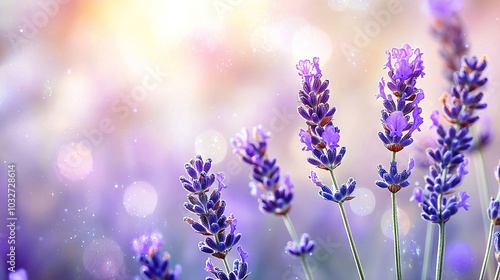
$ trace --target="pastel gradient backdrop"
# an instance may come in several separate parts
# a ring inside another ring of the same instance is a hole
[[[173,263],[183,266],[182,279],[204,279],[206,255],[198,251],[197,244],[201,239],[181,218],[189,214],[182,206],[186,194],[177,179],[184,174],[183,164],[198,154],[215,159],[212,170],[226,172],[229,188],[222,192],[229,212],[238,218],[238,229],[243,235],[240,243],[250,255],[248,261],[252,279],[303,279],[299,260],[286,255],[283,250],[289,237],[280,218],[260,213],[248,186],[250,170],[232,154],[229,140],[240,128],[261,124],[273,133],[268,152],[276,157],[283,173],[291,174],[296,193],[290,215],[298,232],[308,232],[317,243],[316,253],[309,260],[316,279],[353,279],[357,276],[337,206],[322,200],[317,194],[318,189],[306,179],[311,169],[298,137],[299,128],[306,126],[296,112],[298,88],[302,85],[294,65],[300,60],[319,56],[324,78],[330,79],[331,104],[337,107],[334,122],[341,130],[340,144],[347,147],[347,153],[335,176],[344,183],[351,175],[358,181],[355,199],[345,204],[367,279],[392,279],[394,272],[389,192],[375,186],[378,164],[388,165],[390,154],[379,140],[381,100],[375,100],[379,78],[385,76],[386,50],[409,43],[423,52],[426,76],[417,82],[427,95],[421,103],[426,119],[422,133],[413,134],[421,147],[426,147],[433,135],[428,129],[430,111],[440,107],[439,96],[450,88],[443,75],[443,63],[438,54],[439,45],[430,34],[430,20],[423,1],[397,0],[382,1],[354,0],[307,1],[231,0],[164,0],[136,1],[60,0],[21,1],[5,0],[0,3],[0,183],[0,220],[7,224],[6,194],[7,164],[15,163],[17,167],[17,197],[16,268],[24,268],[31,279],[134,279],[140,270],[131,247],[132,239],[155,228],[162,233]],[[486,100],[489,106],[480,115],[489,119],[494,139],[484,151],[491,196],[495,196],[498,187],[492,172],[500,157],[500,104],[497,99],[500,91],[500,4],[494,0],[465,0],[463,13],[471,54],[488,57]],[[471,210],[459,213],[448,225],[444,273],[447,279],[477,279],[485,247],[485,236],[474,171],[473,165],[461,188],[471,194]],[[426,169],[413,171],[411,186],[397,193],[400,213],[403,271],[406,279],[420,279],[427,223],[420,218],[420,208],[409,200],[413,187],[422,184]],[[7,229],[0,224],[1,279],[6,279]],[[398,161],[407,162],[407,156],[423,155],[413,146],[398,154]]]

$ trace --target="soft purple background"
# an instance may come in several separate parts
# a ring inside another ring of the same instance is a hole
[[[298,232],[307,232],[319,243],[315,256],[309,259],[316,279],[355,279],[356,272],[337,206],[319,199],[316,188],[306,179],[312,167],[306,163],[297,134],[304,121],[295,113],[300,79],[295,68],[298,60],[319,56],[324,77],[330,80],[331,104],[338,108],[333,122],[341,128],[341,143],[349,149],[342,164],[335,172],[339,181],[344,182],[352,175],[366,193],[345,204],[366,275],[370,279],[391,279],[394,274],[392,238],[385,219],[390,210],[390,193],[375,186],[377,164],[389,165],[390,156],[376,136],[380,128],[381,101],[375,99],[379,79],[387,73],[381,68],[386,62],[385,50],[407,44],[422,49],[426,76],[417,83],[428,96],[422,103],[425,116],[440,105],[439,96],[450,87],[442,76],[443,64],[438,54],[438,44],[430,34],[430,20],[422,1],[269,1],[263,0],[171,1],[163,0],[141,1],[48,1],[8,1],[0,2],[0,117],[3,123],[0,138],[0,181],[7,183],[7,164],[15,163],[17,167],[17,203],[16,268],[25,268],[30,279],[133,279],[140,271],[131,248],[131,239],[155,228],[162,233],[173,262],[183,266],[182,279],[203,279],[206,256],[198,251],[197,244],[201,238],[181,219],[188,214],[182,207],[186,194],[178,180],[185,162],[199,153],[217,159],[212,170],[225,172],[230,186],[222,195],[239,221],[237,229],[243,233],[241,244],[249,254],[251,279],[291,279],[303,277],[299,261],[286,255],[283,249],[289,238],[281,219],[260,213],[248,189],[249,171],[231,152],[229,140],[242,126],[250,127],[260,123],[273,133],[268,155],[277,157],[283,173],[290,173],[296,188],[296,195],[290,215]],[[486,73],[490,81],[484,92],[489,106],[481,115],[490,118],[494,140],[484,151],[490,194],[494,196],[498,188],[492,172],[500,157],[498,121],[500,106],[495,98],[499,91],[500,5],[494,0],[469,0],[463,12],[471,54],[488,56],[489,64]],[[471,210],[459,213],[447,225],[447,245],[444,271],[447,279],[477,279],[485,246],[482,217],[473,165],[461,188],[471,194]],[[418,205],[409,202],[412,187],[423,182],[424,170],[417,170],[411,177],[412,185],[398,193],[401,221],[402,260],[405,279],[420,279],[427,223],[420,218]],[[427,147],[430,121],[426,118],[422,133],[416,135],[416,144],[398,154],[398,161],[405,166],[408,156],[417,154],[417,146]],[[0,219],[6,223],[6,191],[1,191]],[[6,229],[1,225],[0,238],[2,260],[6,257]],[[359,49],[354,55],[343,50],[348,44]],[[6,262],[2,261],[0,279],[5,279]]]

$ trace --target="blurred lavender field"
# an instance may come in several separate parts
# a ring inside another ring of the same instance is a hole
[[[404,156],[424,157],[422,150],[432,143],[433,131],[428,130],[430,112],[441,107],[439,96],[451,87],[443,75],[444,64],[438,53],[439,46],[430,33],[431,23],[424,1],[408,0],[349,0],[301,1],[231,0],[190,1],[170,0],[132,1],[62,0],[20,1],[4,0],[0,4],[0,117],[2,124],[0,139],[0,178],[2,186],[7,185],[8,164],[15,164],[17,173],[16,202],[16,269],[25,269],[30,279],[137,279],[140,266],[132,249],[132,239],[153,230],[161,232],[172,262],[183,266],[182,279],[204,279],[206,255],[199,252],[197,245],[201,239],[182,219],[189,214],[182,206],[187,194],[179,182],[185,163],[198,154],[213,159],[212,171],[225,173],[228,187],[224,192],[228,212],[238,217],[238,229],[244,236],[240,242],[249,254],[250,279],[303,279],[300,261],[285,254],[284,247],[290,238],[280,219],[260,212],[248,186],[250,170],[233,154],[229,139],[244,126],[249,127],[260,124],[272,133],[269,151],[278,159],[282,174],[290,174],[295,187],[295,197],[290,215],[298,231],[309,233],[318,246],[309,261],[316,279],[355,279],[357,275],[337,207],[317,196],[318,189],[308,179],[312,166],[307,163],[297,132],[304,122],[297,113],[297,93],[302,83],[295,66],[300,59],[320,57],[324,78],[330,80],[331,104],[337,108],[334,121],[342,130],[340,144],[349,149],[336,175],[344,181],[352,175],[357,181],[356,198],[345,204],[367,279],[394,279],[390,196],[388,192],[375,186],[378,163],[386,164],[391,157],[379,140],[381,101],[376,99],[380,77],[385,76],[386,50],[408,44],[422,51],[426,75],[418,81],[427,96],[421,103],[425,120],[422,132],[414,134],[416,144],[400,153]],[[490,125],[493,140],[484,150],[490,195],[495,196],[498,188],[493,171],[500,157],[500,103],[496,99],[500,90],[500,4],[494,0],[466,0],[462,11],[470,55],[488,55],[488,66],[484,75],[490,79],[484,92],[488,107],[480,113],[482,126]],[[471,208],[448,223],[444,271],[445,279],[474,279],[478,276],[486,244],[483,220],[486,210],[480,207],[474,167],[470,165],[468,175],[460,188],[470,194]],[[411,185],[398,194],[404,279],[421,279],[425,234],[428,223],[420,218],[420,209],[415,202],[408,202],[414,186],[423,186],[427,169],[413,170]],[[2,224],[0,234],[0,280],[7,279],[8,230]],[[7,225],[7,191],[0,192],[0,220]]]

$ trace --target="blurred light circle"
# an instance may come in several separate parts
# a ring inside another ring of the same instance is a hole
[[[94,279],[120,279],[124,273],[124,262],[123,253],[119,245],[114,240],[107,238],[94,239],[90,244],[85,247],[83,254],[83,263],[86,270],[92,275]]]
[[[328,3],[328,5],[332,10],[337,11],[343,11],[347,9],[348,5],[348,0],[329,0]]]
[[[279,22],[273,29],[272,33],[273,43],[281,50],[287,52],[292,52],[292,45],[294,36],[296,31],[301,27],[307,24],[305,20],[299,17],[287,17]]]
[[[360,216],[364,216],[369,214],[373,212],[376,203],[376,199],[372,191],[367,188],[356,188],[353,194],[356,198],[348,202],[351,208],[354,213]]]
[[[196,154],[201,155],[204,159],[208,158],[212,159],[213,163],[217,163],[222,161],[226,155],[227,151],[227,144],[225,139],[223,135],[217,131],[211,130],[207,130],[199,134],[195,142],[195,146]]]
[[[80,142],[76,143],[72,142],[72,143],[64,145],[60,148],[58,153],[57,160],[57,166],[59,171],[62,176],[70,180],[76,181],[77,180],[82,180],[89,175],[92,170],[93,165],[93,161],[91,151],[89,147],[84,144]]]
[[[466,275],[474,270],[474,266],[476,258],[475,250],[468,244],[464,242],[457,242],[451,244],[447,246],[446,250],[445,259],[446,266],[451,267],[453,271],[457,271],[461,275]]]
[[[145,217],[153,213],[156,207],[157,203],[157,195],[156,191],[153,186],[148,183],[144,182],[135,182],[130,185],[126,189],[124,194],[123,203],[128,214],[132,216],[141,217]]]
[[[265,23],[257,26],[252,32],[250,39],[251,46],[253,52],[269,52],[273,51],[275,47],[274,45],[272,27]]]
[[[388,209],[383,215],[381,221],[381,227],[382,231],[386,237],[393,239],[394,234],[393,231],[392,213],[392,209]],[[404,236],[408,234],[411,225],[409,217],[405,211],[400,208],[398,208],[398,214],[399,234],[400,236]]]
[[[327,33],[320,29],[311,25],[306,24],[295,33],[292,44],[292,50],[295,60],[301,60],[308,59],[312,60],[313,57],[320,57],[320,63],[324,65],[330,58],[332,51],[332,43]]]

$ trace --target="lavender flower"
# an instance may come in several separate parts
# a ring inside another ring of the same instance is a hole
[[[499,212],[500,214],[500,201],[492,198],[491,201],[489,208],[488,207],[487,212],[488,216],[492,222],[496,225],[500,225]]]
[[[422,217],[430,222],[445,223],[458,209],[453,209],[450,216],[444,215],[445,205],[451,201],[465,201],[461,204],[466,210],[465,194],[458,198],[454,196],[447,200],[444,196],[461,183],[463,177],[466,173],[465,167],[468,161],[463,153],[471,147],[472,139],[467,128],[478,120],[478,116],[474,115],[476,110],[484,109],[486,104],[482,102],[483,93],[475,91],[488,81],[480,75],[486,66],[486,61],[479,61],[475,58],[470,59],[464,58],[461,70],[454,74],[455,80],[451,99],[447,93],[442,97],[443,109],[446,121],[455,126],[445,129],[438,121],[437,112],[433,112],[433,122],[436,127],[438,148],[429,149],[427,153],[434,163],[429,170],[429,174],[426,178],[426,195],[413,198],[421,204],[423,210]],[[418,193],[424,193],[418,189]],[[434,214],[434,210],[439,211]]]
[[[388,73],[389,81],[386,83],[382,76],[378,86],[379,92],[376,96],[377,99],[382,97],[384,109],[381,112],[381,124],[384,131],[377,133],[384,145],[392,154],[389,171],[386,170],[382,165],[378,165],[378,173],[381,180],[376,181],[375,185],[379,187],[388,189],[391,193],[392,216],[393,228],[396,275],[397,280],[402,278],[402,272],[400,254],[398,217],[397,212],[396,193],[400,190],[410,185],[408,180],[414,165],[414,160],[410,158],[408,168],[398,173],[396,158],[396,153],[413,143],[412,132],[420,131],[420,127],[423,123],[423,119],[421,115],[422,110],[419,106],[420,101],[425,97],[423,90],[416,87],[417,78],[425,76],[422,55],[419,48],[414,49],[406,43],[402,48],[394,48],[390,51],[386,51],[388,58],[387,62],[383,67],[389,69]],[[386,87],[389,89],[390,93],[386,94]]]
[[[221,269],[213,265],[211,259],[207,259],[206,264],[205,270],[213,274],[215,278],[211,277],[207,277],[206,280],[213,280],[217,279],[226,280],[246,280],[249,274],[248,269],[248,265],[246,261],[248,254],[244,252],[240,245],[237,248],[241,259],[236,259],[233,263],[233,270],[228,273],[225,272]]]
[[[483,93],[475,90],[487,84],[487,78],[482,77],[482,72],[485,68],[487,64],[484,57],[479,61],[475,56],[469,59],[464,56],[462,68],[458,72],[454,73],[455,84],[451,91],[451,97],[449,94],[445,93],[441,99],[443,106],[443,113],[448,122],[449,122],[460,127],[466,127],[475,123],[480,118],[476,115],[474,115],[475,111],[483,109],[487,107],[487,103],[482,103]]]
[[[260,126],[252,128],[252,138],[248,129],[244,128],[231,139],[231,143],[234,149],[233,152],[241,157],[243,161],[252,166],[252,170],[251,177],[254,181],[250,183],[251,190],[251,194],[257,198],[259,204],[259,208],[262,212],[282,216],[292,239],[287,247],[293,251],[295,256],[301,257],[307,279],[312,279],[309,268],[304,256],[312,252],[314,248],[314,241],[307,239],[307,248],[303,250],[296,248],[302,248],[287,213],[290,211],[293,194],[292,190],[294,186],[291,182],[290,177],[286,175],[281,181],[280,169],[275,158],[270,159],[267,155],[267,141],[271,135]],[[319,71],[319,68],[304,62],[301,66],[303,70],[303,77],[309,79],[312,72]]]
[[[418,187],[414,189],[413,198],[422,208],[422,218],[433,223],[444,223],[462,207],[467,210],[469,206],[467,202],[468,195],[464,192],[459,193],[459,197],[452,195],[450,199],[443,196],[451,193],[462,181],[467,172],[465,168],[469,161],[463,156],[463,151],[469,148],[472,137],[468,136],[468,128],[462,128],[458,132],[452,127],[446,132],[441,124],[437,129],[439,137],[437,141],[439,145],[437,148],[428,150],[427,152],[430,158],[434,161],[433,165],[429,167],[429,175],[425,176],[426,185],[424,191]]]
[[[299,92],[299,99],[302,105],[298,107],[298,113],[305,119],[308,129],[306,130],[301,129],[299,133],[300,140],[305,146],[303,151],[312,151],[313,157],[310,157],[306,160],[312,165],[325,170],[332,170],[340,165],[346,151],[345,146],[338,149],[340,138],[340,129],[333,125],[332,119],[336,109],[335,107],[330,108],[328,101],[330,96],[330,92],[328,88],[329,80],[321,81],[321,71],[319,67],[319,58],[315,57],[312,63],[308,60],[302,60],[297,64],[297,68],[302,79],[302,88]],[[314,68],[314,71],[309,70]]]
[[[301,237],[300,241],[298,243],[288,242],[286,249],[286,252],[293,255],[298,256],[299,256],[312,253],[312,250],[313,252],[315,246],[315,242],[311,240],[308,234],[304,233]]]
[[[374,183],[381,188],[388,188],[389,192],[396,193],[402,188],[406,187],[410,185],[408,179],[411,174],[411,172],[414,167],[414,159],[410,158],[407,169],[404,170],[400,173],[398,173],[397,166],[397,161],[391,161],[390,166],[389,172],[384,169],[382,165],[378,165],[379,175],[382,180],[379,180]]]
[[[487,210],[487,214],[490,221],[488,237],[487,245],[484,256],[480,275],[479,279],[484,279],[486,272],[490,255],[492,242],[491,241],[493,237],[494,229],[496,225],[500,225],[500,188],[497,192],[496,198],[492,198],[489,206]],[[494,241],[495,249],[495,256],[500,263],[500,242],[499,238],[500,234],[499,232],[495,232],[495,237]],[[495,175],[496,179],[500,182],[500,162],[495,169]],[[497,274],[494,279],[498,279],[500,274],[500,266],[497,266]]]
[[[233,147],[233,152],[241,157],[243,161],[251,165],[253,169],[251,175],[254,182],[250,182],[251,191],[252,195],[256,197],[258,201],[260,210],[265,213],[269,213],[277,215],[286,215],[290,209],[292,198],[293,200],[293,185],[290,181],[289,176],[284,177],[283,183],[280,183],[280,169],[275,158],[271,159],[268,158],[266,152],[269,135],[261,126],[253,127],[252,138],[248,129],[244,128],[231,139],[231,143]]]
[[[462,57],[467,54],[469,47],[465,35],[466,34],[462,20],[459,14],[463,7],[463,4],[461,0],[427,0],[430,14],[433,18],[432,34],[439,42],[441,47],[440,54],[443,58],[445,62],[445,75],[450,82],[453,82],[453,73],[460,69]]]
[[[385,145],[387,149],[393,152],[398,152],[413,142],[412,133],[416,130],[420,131],[420,127],[424,120],[420,115],[423,110],[419,107],[419,103],[424,97],[424,92],[420,89],[415,87],[417,78],[425,76],[423,62],[421,58],[422,54],[418,48],[414,50],[407,44],[400,49],[394,48],[391,52],[387,51],[388,61],[384,67],[389,69],[388,75],[391,81],[387,82],[387,87],[393,94],[385,94],[386,83],[383,77],[379,83],[379,93],[375,97],[383,99],[383,108],[381,122],[384,131],[379,133],[379,137]],[[395,59],[394,63],[391,59]]]
[[[161,233],[154,232],[148,235],[143,235],[138,238],[133,240],[133,248],[137,255],[139,261],[142,265],[141,271],[143,275],[149,279],[160,280],[175,280],[180,279],[181,267],[176,264],[174,271],[170,267],[170,256],[168,252],[164,252],[163,257],[160,256],[161,248],[163,244]]]
[[[495,253],[495,257],[498,263],[500,263],[500,232],[498,231],[497,230],[494,234],[494,241]]]
[[[241,234],[236,232],[237,221],[231,213],[228,217],[224,213],[226,206],[226,201],[221,200],[221,191],[227,187],[224,183],[225,175],[221,172],[216,175],[210,172],[212,159],[203,160],[199,154],[196,158],[185,164],[185,168],[188,178],[181,176],[180,181],[184,189],[188,191],[187,200],[184,204],[185,209],[198,216],[198,221],[188,217],[183,218],[196,232],[206,237],[203,241],[198,244],[199,250],[212,256],[223,260],[227,269],[227,262],[226,257],[231,250],[240,240]],[[245,268],[241,278],[227,278],[227,275],[218,273],[213,274],[219,279],[245,279],[247,274],[247,265],[245,261]],[[217,180],[217,188],[209,189]],[[220,268],[213,268],[213,271],[218,271]],[[241,248],[237,250],[243,252]]]
[[[321,182],[314,171],[311,172],[310,178],[313,183],[320,188],[319,194],[323,199],[337,203],[342,214],[342,218],[353,256],[358,272],[360,279],[364,279],[364,275],[357,251],[344,208],[343,203],[354,198],[353,193],[357,182],[353,178],[349,178],[347,182],[339,187],[333,171],[340,165],[346,152],[346,148],[339,145],[340,137],[340,129],[332,123],[333,118],[336,108],[331,106],[328,102],[330,97],[329,80],[321,81],[322,72],[319,66],[319,57],[314,57],[312,64],[310,60],[300,60],[296,66],[302,79],[302,89],[299,90],[298,96],[301,104],[297,109],[298,113],[305,120],[307,127],[307,131],[301,128],[299,132],[300,141],[305,145],[301,150],[311,152],[312,156],[307,158],[308,163],[320,169],[326,170],[330,173],[333,183],[331,188]],[[306,247],[299,243],[289,246],[288,252],[292,254],[297,253],[303,253]],[[399,125],[396,119],[394,125]],[[306,240],[302,243],[307,244]]]
[[[356,181],[352,177],[348,179],[347,183],[340,186],[338,190],[334,191],[320,180],[315,172],[311,171],[309,178],[316,186],[320,187],[319,195],[326,200],[332,201],[338,203],[342,203],[342,202],[350,200],[354,198],[352,195],[356,185]]]

